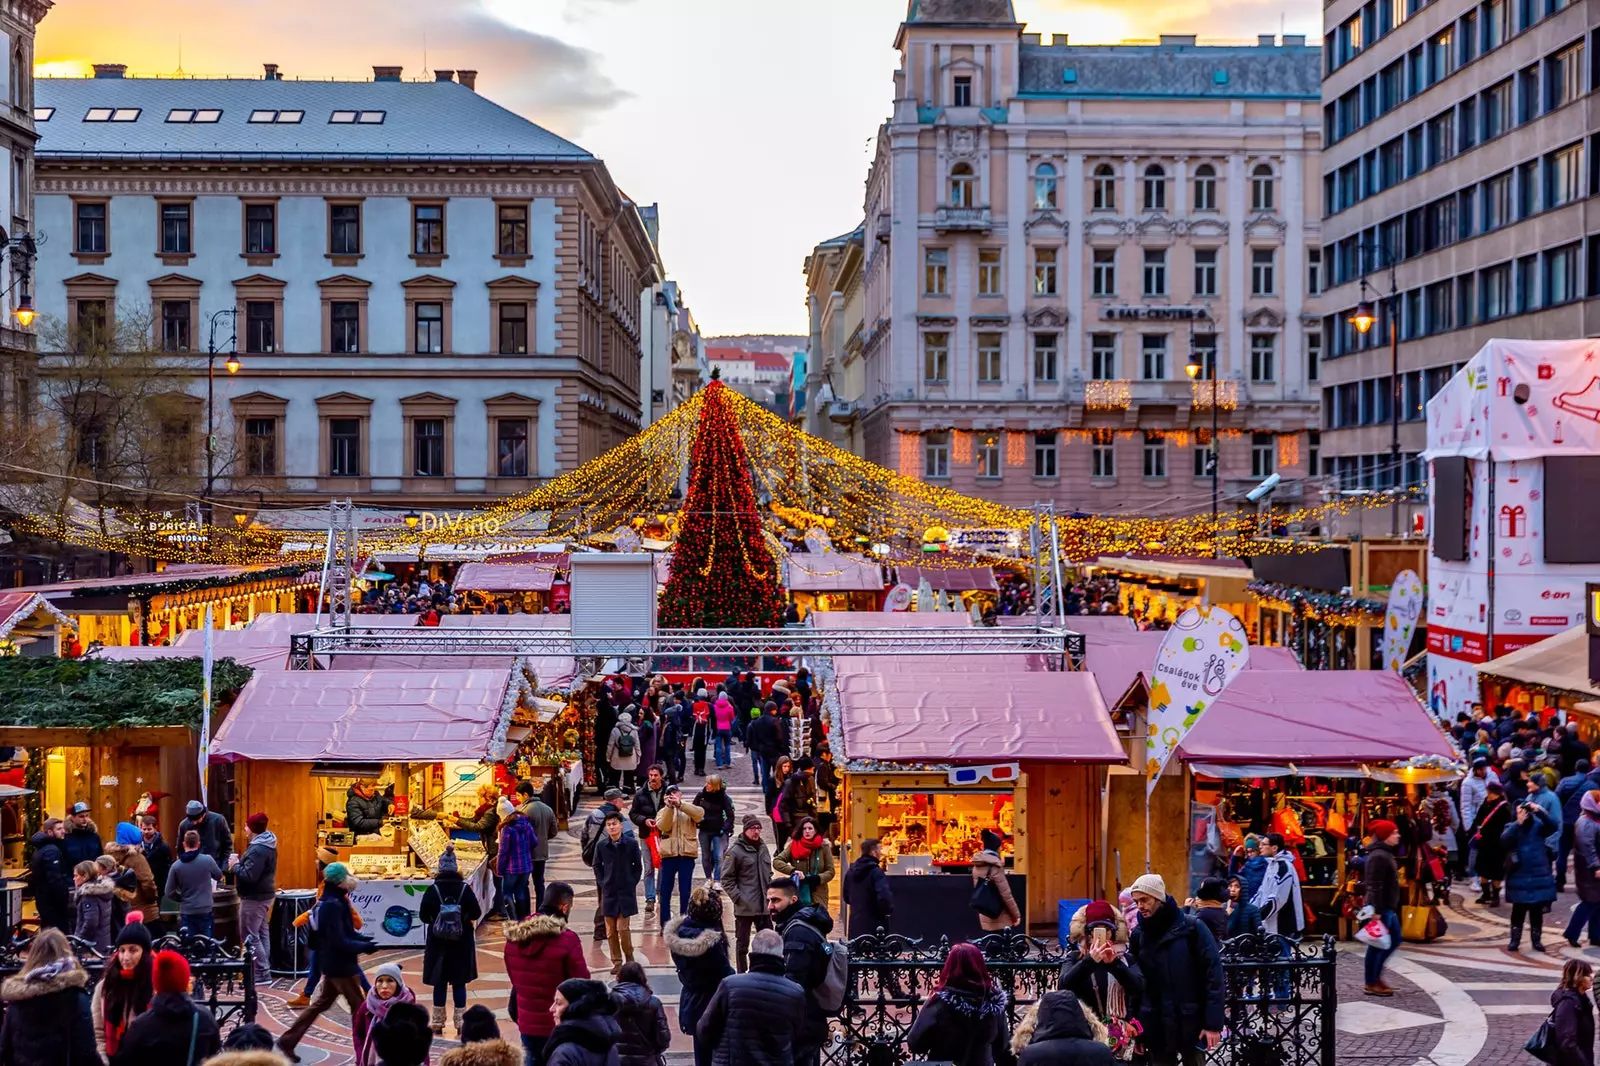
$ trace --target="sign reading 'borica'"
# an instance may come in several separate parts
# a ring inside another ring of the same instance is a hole
[[[1209,320],[1211,316],[1208,309],[1204,307],[1176,306],[1112,306],[1102,308],[1102,317],[1107,320],[1189,321],[1194,320]]]

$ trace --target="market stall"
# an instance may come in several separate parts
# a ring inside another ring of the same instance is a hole
[[[786,557],[786,583],[791,599],[807,614],[813,611],[877,611],[881,609],[884,589],[883,569],[876,560],[863,556],[829,551],[820,553],[792,553]]]
[[[40,594],[26,590],[0,591],[0,656],[17,655],[32,657],[61,655],[64,641],[69,641],[76,630],[75,624]]]
[[[1027,923],[1054,923],[1058,900],[1088,898],[1098,880],[1099,798],[1107,765],[1125,758],[1093,679],[1082,673],[1048,671],[1034,656],[993,656],[944,659],[881,657],[837,657],[819,672],[837,754],[844,769],[842,795],[850,853],[870,836],[884,842],[887,872],[897,900],[892,931],[910,936],[970,937],[980,931],[969,905],[971,861],[985,829],[1001,834],[1014,895]]]
[[[1185,737],[1177,752],[1183,788],[1191,804],[1183,870],[1190,885],[1225,868],[1228,852],[1247,833],[1281,832],[1299,855],[1304,870],[1302,896],[1326,932],[1340,931],[1333,901],[1348,879],[1347,858],[1373,818],[1407,821],[1428,782],[1456,780],[1455,750],[1399,675],[1384,671],[1278,672],[1242,671]]]
[[[479,785],[496,782],[492,764],[514,751],[513,722],[519,711],[536,713],[509,671],[393,670],[289,672],[259,675],[246,686],[211,742],[211,760],[235,763],[234,820],[256,810],[269,811],[279,842],[279,888],[309,888],[315,885],[315,848],[332,847],[362,880],[362,890],[351,897],[381,945],[421,945],[425,931],[416,919],[416,907],[445,846],[454,815],[473,813]],[[457,841],[459,869],[487,908],[493,904],[492,880],[479,840]]]
[[[26,588],[43,596],[78,626],[78,643],[85,648],[95,641],[104,645],[169,644],[183,631],[203,626],[207,606],[212,608],[214,629],[224,629],[246,625],[258,612],[294,610],[296,593],[316,581],[319,575],[299,564],[265,568],[213,565],[173,565],[158,573],[70,581]]]
[[[1600,720],[1583,705],[1600,697],[1600,687],[1589,679],[1589,635],[1585,625],[1578,625],[1549,638],[1477,665],[1484,707],[1511,706],[1520,718],[1533,713],[1545,724],[1559,714],[1578,724],[1580,738],[1591,747],[1600,747]]]
[[[554,565],[535,563],[468,562],[460,567],[452,587],[456,593],[479,593],[490,605],[511,604],[525,613],[536,614],[552,606],[551,595],[553,587],[561,573]]]
[[[196,730],[202,710],[202,668],[199,658],[176,658],[158,662],[114,662],[13,657],[0,659],[0,706],[6,709],[0,730],[0,748],[15,750],[12,767],[22,766],[20,783],[34,792],[22,800],[6,799],[5,873],[14,874],[22,861],[23,843],[47,817],[63,817],[74,802],[87,802],[103,837],[109,838],[112,827],[147,806],[169,832],[181,820],[184,802],[199,795]],[[229,659],[219,659],[213,666],[213,694],[219,713],[246,683],[252,672]]]
[[[1137,620],[1164,627],[1191,606],[1222,606],[1239,619],[1249,633],[1257,633],[1258,618],[1254,602],[1246,587],[1252,578],[1252,570],[1243,564],[1226,560],[1201,560],[1171,558],[1137,558],[1125,556],[1100,556],[1091,572],[1099,572],[1118,578],[1119,611]]]

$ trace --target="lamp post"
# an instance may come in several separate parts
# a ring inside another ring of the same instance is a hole
[[[226,315],[230,321],[229,349],[224,365],[230,375],[237,373],[241,365],[236,354],[236,308],[225,308],[211,314],[208,347],[208,384],[206,414],[207,426],[206,449],[206,471],[205,492],[208,524],[211,524],[213,505],[211,501],[215,477],[214,465],[215,453],[214,412],[214,375],[217,353],[216,337],[219,320]]]
[[[1212,424],[1208,462],[1211,478],[1211,504],[1213,539],[1213,558],[1220,557],[1219,504],[1219,488],[1220,468],[1218,382],[1215,348],[1212,348],[1211,364],[1208,369],[1195,348],[1192,320],[1189,326],[1190,355],[1185,370],[1192,381],[1203,374],[1210,378],[1211,386],[1211,412]]]
[[[1392,478],[1391,535],[1397,537],[1400,531],[1398,505],[1400,488],[1403,475],[1399,435],[1400,412],[1402,392],[1398,371],[1398,320],[1399,314],[1397,277],[1394,259],[1382,245],[1358,244],[1358,254],[1369,251],[1381,252],[1384,261],[1379,263],[1379,268],[1387,267],[1389,274],[1389,293],[1384,297],[1388,322],[1391,363],[1391,438],[1390,451]],[[1360,282],[1360,299],[1355,309],[1348,318],[1348,322],[1363,336],[1369,333],[1376,321],[1375,305],[1368,295],[1371,288],[1364,272]]]
[[[14,276],[13,287],[19,288],[17,305],[10,313],[19,326],[25,329],[30,327],[36,316],[29,284],[34,261],[37,255],[38,245],[46,242],[43,234],[36,237],[30,233],[24,233],[16,237],[7,238],[0,242],[0,254],[9,255]]]

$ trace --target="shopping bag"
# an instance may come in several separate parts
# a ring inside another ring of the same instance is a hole
[[[1381,919],[1374,917],[1358,927],[1355,933],[1355,937],[1358,941],[1381,950],[1390,948],[1392,944],[1390,932]]]
[[[651,834],[647,839],[651,858],[652,868],[658,870],[661,868],[661,858],[659,850],[658,838],[655,834]]]
[[[1335,810],[1328,813],[1326,828],[1328,832],[1341,839],[1349,837],[1348,824],[1346,818],[1341,812]]]
[[[1403,906],[1401,910],[1401,927],[1403,939],[1411,941],[1424,942],[1437,938],[1438,934],[1430,935],[1430,927],[1437,907],[1429,906]],[[1438,928],[1435,923],[1432,928]]]

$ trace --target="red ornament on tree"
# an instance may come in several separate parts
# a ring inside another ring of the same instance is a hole
[[[776,628],[781,624],[784,606],[778,564],[765,543],[749,469],[748,455],[735,418],[735,400],[727,386],[714,379],[707,387],[691,447],[689,484],[682,521],[673,552],[670,575],[660,605],[660,623],[663,628]]]

